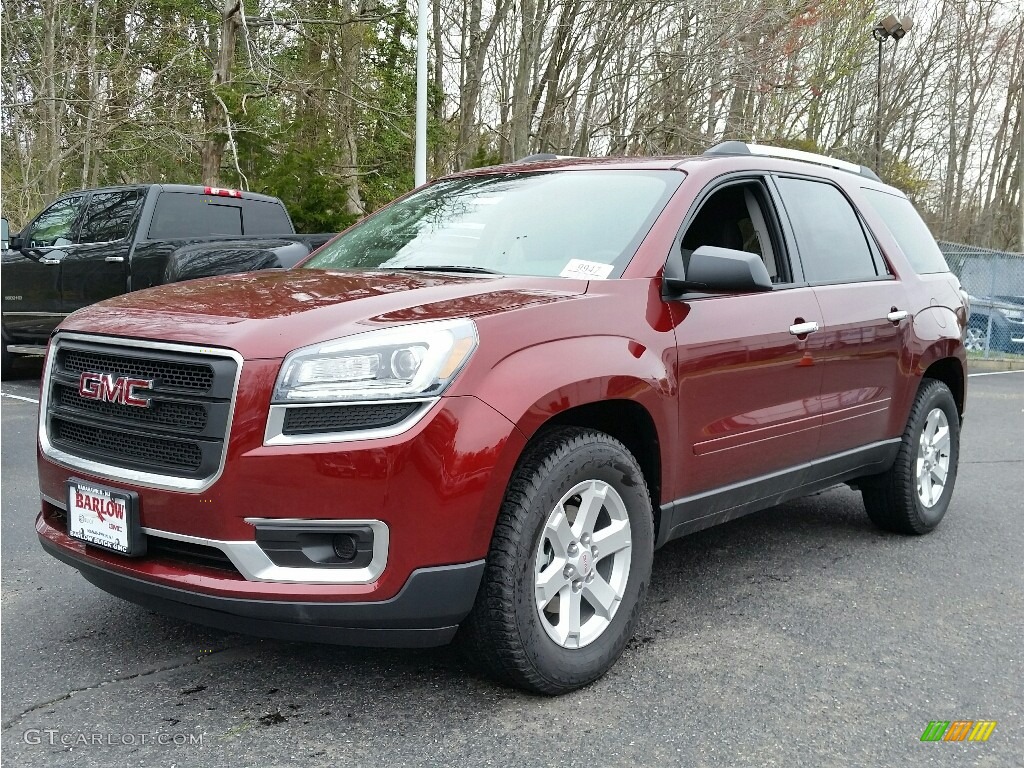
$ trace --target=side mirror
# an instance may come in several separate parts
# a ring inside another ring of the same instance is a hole
[[[0,220],[0,235],[2,235],[2,250],[22,250],[24,246],[23,238],[18,235],[11,235],[10,232],[9,222],[5,217]]]
[[[735,293],[769,291],[773,288],[771,279],[763,262],[757,254],[731,249],[705,245],[697,248],[691,255],[685,268],[681,257],[671,257],[664,267],[663,285],[667,293],[675,295],[690,292],[713,293]]]

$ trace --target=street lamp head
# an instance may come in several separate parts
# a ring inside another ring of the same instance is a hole
[[[897,42],[907,35],[913,24],[912,18],[908,15],[899,20],[895,15],[890,14],[875,24],[872,30],[872,35],[876,40],[881,41],[891,36]]]
[[[890,14],[874,24],[872,28],[872,36],[878,43],[877,48],[878,52],[877,59],[878,64],[876,94],[875,119],[875,170],[877,174],[881,165],[882,147],[882,123],[881,119],[882,99],[882,78],[883,42],[889,38],[893,38],[895,46],[907,34],[912,27],[913,22],[910,16],[905,16],[899,20],[895,15]]]

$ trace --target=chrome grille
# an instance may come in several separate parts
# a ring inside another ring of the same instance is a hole
[[[63,407],[85,411],[92,414],[142,422],[165,425],[189,431],[200,432],[205,429],[208,419],[207,408],[198,403],[150,398],[151,407],[144,409],[119,404],[86,399],[80,396],[76,387],[56,383],[55,388],[57,402]]]
[[[77,373],[91,371],[156,380],[162,388],[188,389],[203,392],[209,391],[213,383],[214,373],[211,365],[169,361],[161,361],[134,357],[126,358],[115,355],[77,350],[61,350],[59,363],[66,371]]]
[[[66,421],[60,418],[53,418],[51,422],[52,438],[58,443],[67,444],[87,453],[99,454],[117,461],[120,457],[131,456],[133,462],[171,467],[179,467],[194,471],[200,468],[202,461],[202,450],[195,441],[172,441],[146,436],[127,434],[121,431]]]
[[[171,487],[198,488],[219,473],[225,451],[235,386],[240,362],[228,353],[191,352],[188,346],[156,344],[151,348],[117,340],[86,340],[57,337],[47,372],[45,426],[47,441],[65,463],[91,470],[114,477],[134,477],[129,472],[141,473]],[[83,373],[152,380],[152,388],[142,390],[149,407],[131,406],[114,398],[97,400],[81,396],[89,392],[79,389]]]

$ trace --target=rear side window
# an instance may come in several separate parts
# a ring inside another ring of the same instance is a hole
[[[863,193],[871,206],[883,220],[915,271],[920,274],[948,272],[949,268],[941,252],[926,225],[908,199],[874,189],[864,188]]]
[[[869,245],[858,215],[844,195],[829,183],[781,177],[776,180],[794,230],[806,280],[811,283],[836,283],[875,279],[878,275]]]
[[[88,208],[80,230],[79,243],[100,243],[118,241],[128,236],[141,196],[141,190],[126,190],[112,192],[96,193],[91,196]]]
[[[169,239],[211,236],[237,236],[243,234],[241,208],[237,202],[228,198],[190,193],[164,192],[159,196],[149,232],[150,239]]]
[[[292,224],[283,205],[279,203],[260,200],[248,200],[241,200],[243,220],[243,234],[251,235],[293,234]]]

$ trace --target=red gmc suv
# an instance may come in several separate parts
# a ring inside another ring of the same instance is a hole
[[[348,644],[431,646],[461,635],[474,655],[504,681],[535,691],[560,694],[595,680],[616,661],[635,628],[651,571],[653,550],[675,538],[842,482],[861,490],[869,518],[885,530],[922,535],[939,524],[953,493],[965,399],[965,296],[908,198],[860,166],[803,153],[729,141],[696,158],[574,159],[543,156],[439,179],[363,220],[293,269],[198,280],[129,294],[77,311],[53,333],[45,366],[38,438],[42,510],[35,525],[43,547],[108,592],[176,617],[234,631]]]

